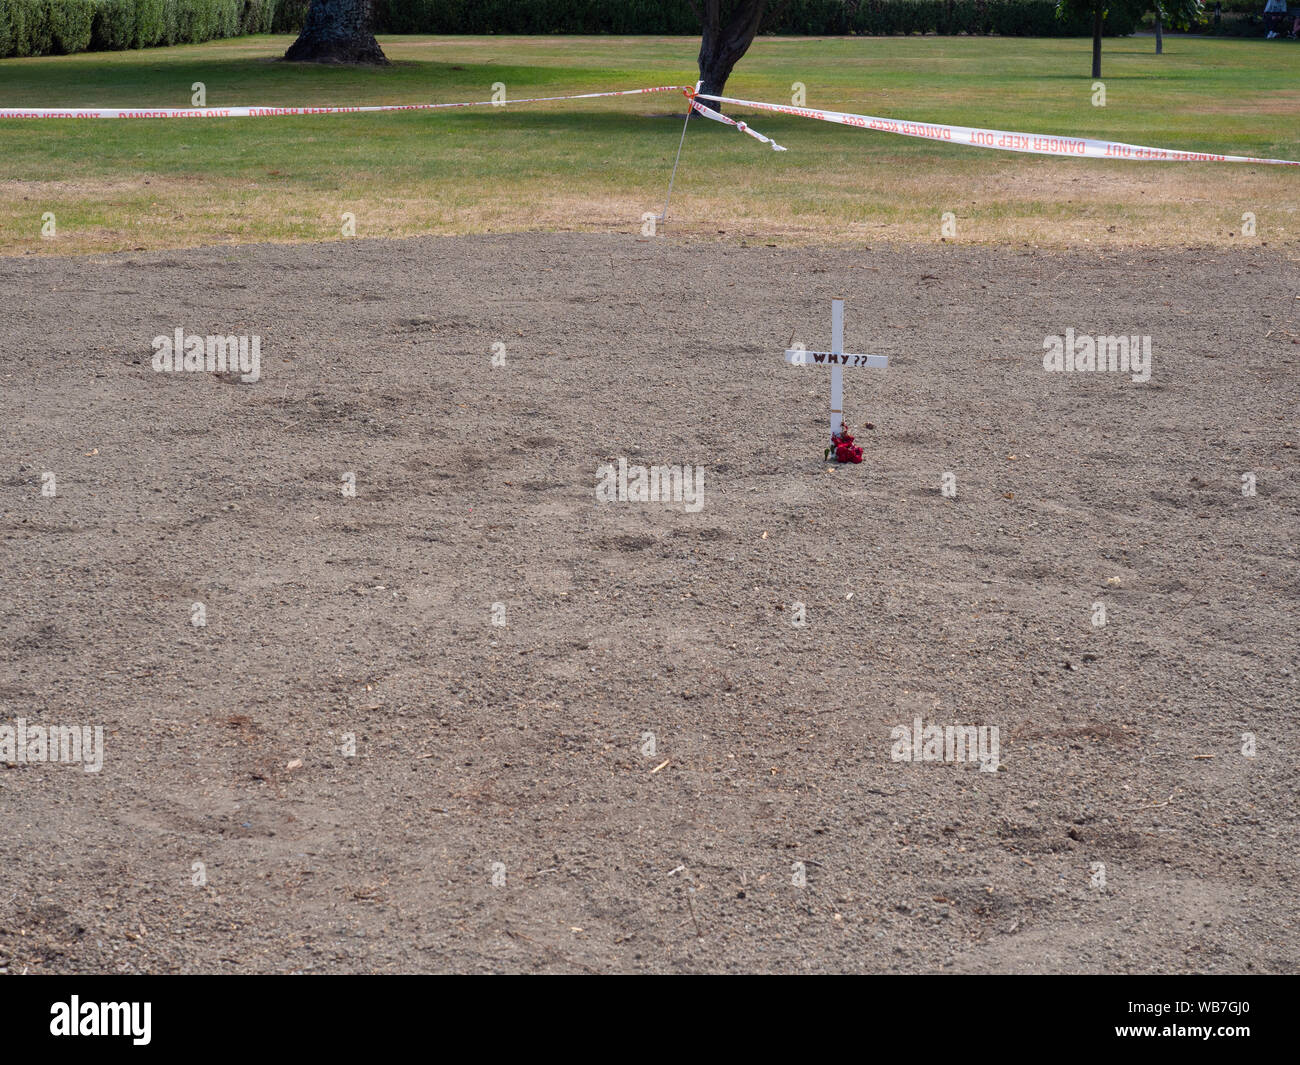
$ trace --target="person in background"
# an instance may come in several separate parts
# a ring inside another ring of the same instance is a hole
[[[1267,0],[1264,10],[1264,22],[1267,32],[1266,39],[1275,39],[1279,37],[1279,28],[1286,13],[1287,7],[1287,0]]]
[[[1292,28],[1289,34],[1289,39],[1296,40],[1300,37],[1300,10],[1298,10],[1294,18]]]

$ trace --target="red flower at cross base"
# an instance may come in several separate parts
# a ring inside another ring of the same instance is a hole
[[[839,431],[832,434],[829,448],[825,451],[828,459],[833,454],[836,460],[841,463],[862,463],[863,451],[861,447],[854,444],[854,438],[848,431],[847,426],[841,425]],[[866,428],[872,428],[869,424]]]

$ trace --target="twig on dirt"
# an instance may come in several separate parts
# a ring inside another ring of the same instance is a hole
[[[1210,582],[1207,580],[1194,590],[1188,600],[1171,615],[1171,620],[1179,616],[1186,608],[1192,604],[1199,594],[1207,588]]]
[[[670,763],[670,759],[664,761],[660,764],[651,770],[649,775],[653,775],[657,773],[664,768]]]
[[[697,938],[702,938],[702,933],[694,910],[692,894],[688,893],[687,897],[688,905],[697,936]]]
[[[568,957],[562,952],[546,944],[541,943],[522,933],[507,928],[502,930],[512,938],[524,940],[541,950],[559,959],[567,964],[580,968],[592,975],[601,975],[599,971],[589,966],[584,963]]]
[[[1174,800],[1176,796],[1176,792],[1163,802],[1138,803],[1133,805],[1144,808],[1156,808],[1165,807],[1171,804]]]

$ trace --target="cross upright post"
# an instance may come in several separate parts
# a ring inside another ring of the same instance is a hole
[[[838,361],[833,365],[831,373],[830,428],[832,436],[836,435],[842,426],[843,420],[843,378],[842,367]],[[844,299],[835,297],[832,301],[832,317],[831,352],[838,357],[844,353],[844,338],[843,321]]]
[[[843,369],[847,367],[888,368],[888,356],[852,354],[844,352],[844,298],[833,298],[832,303],[832,322],[830,351],[810,351],[803,348],[786,349],[785,354],[786,361],[795,365],[829,365],[831,369],[830,410],[830,432],[834,437],[843,427]]]

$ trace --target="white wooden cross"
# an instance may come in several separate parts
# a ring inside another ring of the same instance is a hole
[[[832,299],[832,331],[831,350],[827,352],[808,351],[802,348],[786,349],[785,361],[797,365],[831,365],[830,424],[831,435],[836,434],[842,426],[843,390],[842,370],[846,366],[853,367],[888,368],[888,356],[848,354],[843,351],[843,298]]]

